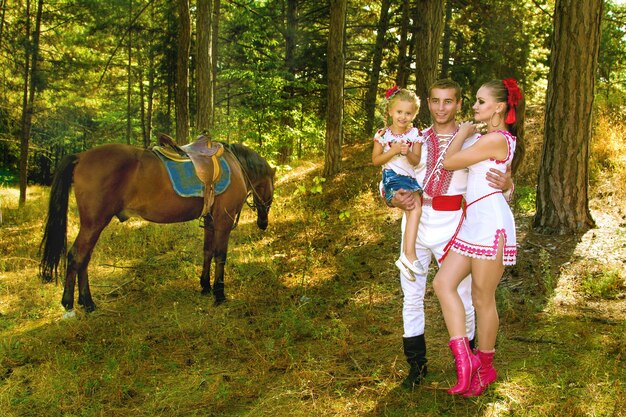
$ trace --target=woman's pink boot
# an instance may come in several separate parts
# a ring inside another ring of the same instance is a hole
[[[469,390],[462,395],[466,397],[478,396],[492,383],[497,379],[497,373],[493,365],[493,360],[495,351],[489,352],[485,352],[478,350],[477,356],[480,361],[481,365],[478,371],[472,379]]]
[[[461,394],[465,392],[469,389],[471,381],[480,366],[480,361],[471,351],[469,345],[469,341],[467,337],[460,337],[450,339],[449,346],[454,356],[457,373],[457,384],[446,391],[450,394]]]

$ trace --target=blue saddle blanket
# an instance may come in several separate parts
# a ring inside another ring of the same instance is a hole
[[[203,197],[204,193],[205,187],[196,174],[193,164],[190,160],[180,162],[171,160],[167,158],[158,152],[154,152],[162,161],[170,178],[173,188],[178,195],[184,197]],[[219,157],[219,162],[221,170],[220,176],[215,184],[215,196],[224,192],[230,184],[230,180],[231,172],[228,164],[224,157]]]

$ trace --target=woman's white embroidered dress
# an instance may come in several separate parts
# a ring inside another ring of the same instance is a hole
[[[516,138],[507,131],[498,130],[506,139],[508,146],[508,154],[506,159],[500,161],[491,159],[482,161],[468,167],[469,169],[466,196],[467,206],[466,217],[461,226],[459,232],[452,243],[451,250],[473,258],[492,259],[496,258],[499,240],[504,238],[503,265],[514,265],[516,261],[516,232],[514,218],[508,203],[501,192],[495,192],[489,185],[486,179],[486,173],[493,167],[505,173],[507,167],[512,161],[515,150]],[[481,138],[477,137],[470,139],[466,145],[470,146]]]

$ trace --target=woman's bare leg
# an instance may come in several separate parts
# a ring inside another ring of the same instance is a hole
[[[505,239],[501,236],[499,240],[498,254],[495,260],[471,259],[472,279],[472,296],[476,314],[477,324],[478,346],[479,350],[486,352],[492,351],[495,347],[496,339],[499,326],[499,318],[497,310],[495,293],[504,271],[504,266],[502,262],[502,253]]]
[[[439,300],[449,334],[451,338],[466,336],[466,328],[465,309],[462,301],[458,293],[458,284],[470,273],[471,267],[471,263],[470,258],[452,251],[449,251],[433,282],[433,287]]]

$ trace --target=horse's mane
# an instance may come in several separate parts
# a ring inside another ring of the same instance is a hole
[[[249,176],[255,179],[264,176],[273,176],[274,173],[271,167],[264,158],[263,158],[255,151],[243,145],[235,143],[231,144],[220,142],[225,148],[233,153],[237,158],[242,166],[246,171]]]

